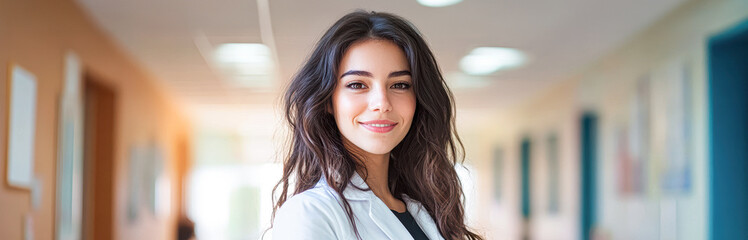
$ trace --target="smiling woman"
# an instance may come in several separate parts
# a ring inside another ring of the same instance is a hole
[[[385,162],[390,152],[405,136],[410,128],[415,108],[416,100],[411,85],[410,67],[403,51],[392,42],[384,40],[366,40],[352,45],[344,55],[339,66],[339,72],[343,72],[333,93],[332,104],[337,126],[342,134],[342,140],[349,149],[354,149],[369,159],[377,158],[379,162]]]
[[[483,239],[469,229],[464,222],[464,208],[461,202],[463,194],[454,165],[463,160],[461,143],[455,131],[453,97],[446,84],[430,49],[413,25],[400,17],[385,13],[356,11],[341,18],[325,33],[306,62],[291,82],[284,98],[286,118],[292,133],[290,145],[284,161],[283,176],[274,191],[281,191],[275,202],[272,227],[274,239]]]

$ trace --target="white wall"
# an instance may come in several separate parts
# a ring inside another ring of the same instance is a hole
[[[521,225],[519,144],[523,136],[530,136],[533,141],[531,168],[532,174],[533,216],[530,233],[533,239],[579,239],[579,156],[578,121],[582,111],[592,109],[599,113],[598,200],[597,235],[609,239],[707,239],[708,227],[707,97],[706,47],[709,37],[726,29],[742,20],[748,19],[748,0],[699,0],[686,3],[627,41],[616,50],[529,102],[523,104],[513,111],[486,116],[483,124],[476,128],[464,123],[460,128],[465,139],[468,157],[476,167],[479,177],[479,209],[487,209],[478,213],[476,227],[480,229],[491,239],[519,239]],[[638,194],[626,194],[619,189],[620,167],[615,144],[616,128],[632,125],[632,102],[635,97],[637,81],[647,75],[651,80],[651,115],[648,121],[651,125],[649,161],[646,165],[644,190]],[[685,192],[666,192],[660,186],[662,172],[668,158],[668,149],[672,110],[668,97],[674,88],[672,80],[682,79],[681,70],[685,64],[690,74],[692,110],[689,116],[691,140],[681,147],[692,163],[692,186]],[[558,134],[560,147],[561,180],[561,211],[555,215],[544,212],[547,201],[547,169],[545,155],[545,139],[553,130]],[[501,200],[493,199],[492,149],[498,145],[505,150]]]
[[[602,60],[586,71],[579,85],[580,105],[600,109],[601,127],[601,143],[599,179],[600,183],[599,208],[599,226],[611,239],[707,239],[708,227],[707,97],[706,45],[709,37],[748,17],[748,2],[740,0],[724,0],[720,1],[692,1],[681,7],[627,43],[614,53]],[[646,166],[645,176],[648,180],[643,194],[625,196],[617,188],[618,167],[613,137],[617,125],[624,124],[630,118],[628,101],[633,97],[638,79],[648,75],[651,81],[651,112],[650,161]],[[690,117],[692,138],[682,148],[692,161],[693,169],[691,173],[693,184],[687,192],[666,192],[660,186],[663,166],[668,158],[667,145],[672,139],[667,139],[673,113],[667,95],[677,88],[672,81],[683,78],[684,67],[693,88],[691,92],[692,110]]]

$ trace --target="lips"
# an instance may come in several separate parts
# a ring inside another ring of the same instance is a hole
[[[372,120],[374,121],[358,122],[365,128],[373,132],[381,133],[385,133],[389,132],[395,128],[395,127],[398,123],[387,120]]]

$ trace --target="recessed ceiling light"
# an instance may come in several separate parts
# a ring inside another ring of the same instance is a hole
[[[215,58],[218,63],[224,65],[232,65],[238,68],[240,74],[247,75],[266,75],[271,73],[272,69],[272,65],[271,52],[269,48],[263,44],[253,43],[226,43],[217,47],[215,51]]]
[[[474,49],[467,55],[460,60],[460,67],[465,73],[473,75],[487,75],[503,69],[513,68],[522,65],[525,61],[525,56],[521,51],[509,48],[493,47],[480,47]]]
[[[430,7],[443,7],[451,5],[453,5],[462,1],[463,0],[418,0],[416,1],[422,5]]]
[[[214,60],[218,68],[226,75],[240,85],[247,87],[262,87],[270,84],[270,76],[273,72],[274,67],[271,50],[266,45],[257,43],[226,43],[218,46],[214,51]]]

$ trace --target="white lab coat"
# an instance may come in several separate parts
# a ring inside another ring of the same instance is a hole
[[[319,182],[312,188],[289,198],[276,213],[272,231],[273,240],[282,240],[321,239],[328,240],[337,239],[344,240],[357,238],[337,194],[326,182],[323,177]],[[404,226],[385,204],[371,191],[363,191],[349,185],[342,193],[348,200],[354,214],[356,226],[362,239],[383,239],[412,240],[413,238]],[[443,240],[433,220],[424,207],[418,202],[403,195],[403,199],[408,210],[427,237],[431,240]],[[368,189],[367,185],[357,173],[351,179],[351,183],[363,189]]]

